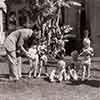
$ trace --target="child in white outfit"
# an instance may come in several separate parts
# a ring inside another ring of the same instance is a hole
[[[80,55],[84,56],[83,57],[83,62],[82,60],[83,68],[83,73],[82,80],[88,79],[90,77],[90,73],[91,61],[91,56],[93,56],[94,55],[93,50],[94,49],[90,47],[90,38],[89,40],[88,36],[86,36],[83,41],[83,47],[84,45],[83,50],[83,51]],[[87,72],[87,77],[86,75]]]
[[[32,59],[29,60],[30,64],[30,68],[31,67],[29,71],[29,77],[31,77],[33,72],[34,72],[34,73],[33,77],[36,78],[38,69],[39,59],[37,52],[37,47],[38,46],[34,45],[32,47],[31,45],[31,49],[30,47],[28,51],[29,53],[29,57]]]
[[[52,71],[49,78],[50,80],[50,82],[55,82],[56,81],[61,82],[63,79],[66,80],[66,75],[67,77],[66,73],[66,69],[65,68],[66,64],[65,61],[61,60],[59,60],[57,64],[57,65],[56,69],[52,70]]]

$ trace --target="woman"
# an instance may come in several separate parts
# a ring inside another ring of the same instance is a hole
[[[10,32],[10,36],[9,34],[5,41],[4,46],[6,50],[9,64],[9,73],[10,71],[9,79],[14,80],[19,80],[19,79],[21,76],[21,53],[23,52],[26,56],[29,55],[28,53],[23,46],[24,45],[24,41],[27,40],[31,40],[29,39],[33,37],[33,31],[31,29],[23,28],[24,29],[19,29],[11,33]]]

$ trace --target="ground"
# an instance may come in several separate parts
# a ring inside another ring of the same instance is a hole
[[[7,64],[4,59],[0,59],[0,72],[1,76],[0,87],[0,100],[100,100],[100,63],[98,61],[93,62],[93,64],[91,70],[91,76],[92,76],[89,81],[82,83],[74,83],[72,84],[71,82],[67,81],[60,83],[49,83],[47,80],[43,79],[28,79],[26,75],[24,75],[24,78],[19,81],[15,82],[7,81],[2,80],[2,78],[5,74],[9,73],[8,72]],[[25,62],[23,65],[23,72],[27,73],[28,68],[29,70],[28,64],[27,66]]]

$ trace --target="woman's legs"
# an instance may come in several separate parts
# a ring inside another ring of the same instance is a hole
[[[16,52],[14,51],[12,52],[7,52],[8,59],[9,63],[8,61],[9,65],[8,63],[9,67],[9,69],[10,77],[15,78],[16,78],[17,81],[19,78],[17,70],[17,63]]]
[[[18,57],[17,58],[17,69],[18,77],[21,78],[22,76],[22,72],[21,68],[22,64],[22,60],[20,56]]]

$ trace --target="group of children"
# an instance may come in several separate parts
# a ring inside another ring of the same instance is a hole
[[[70,64],[67,64],[64,60],[64,50],[63,46],[59,46],[62,48],[58,48],[55,52],[55,59],[57,59],[57,64],[56,68],[51,71],[51,73],[48,73],[47,71],[47,67],[45,66],[48,61],[48,55],[47,51],[48,51],[46,46],[45,43],[42,43],[39,45],[38,46],[34,45],[29,49],[29,57],[30,55],[32,59],[30,59],[30,66],[29,77],[32,77],[32,72],[34,78],[42,76],[41,75],[43,66],[45,69],[46,73],[45,73],[47,77],[48,77],[50,82],[56,82],[56,81],[60,82],[64,80],[73,80],[78,81],[80,79],[83,81],[89,79],[90,75],[91,61],[91,56],[93,56],[94,55],[93,50],[93,48],[91,48],[90,43],[90,39],[88,37],[88,33],[87,31],[85,38],[83,40],[83,48],[81,53],[77,53],[79,52],[76,50],[75,50],[71,53],[72,61],[71,59]],[[79,60],[79,59],[81,55],[83,59],[81,60]],[[79,69],[81,69],[81,76],[79,73]]]
[[[32,77],[32,73],[34,78],[38,77],[38,79],[41,75],[42,67],[43,66],[46,64],[47,60],[46,52],[47,52],[46,46],[42,43],[39,45],[32,45],[29,49],[28,51],[29,53],[28,57],[30,58],[29,61],[30,65],[29,76],[30,79]],[[46,72],[46,69],[45,70]]]

